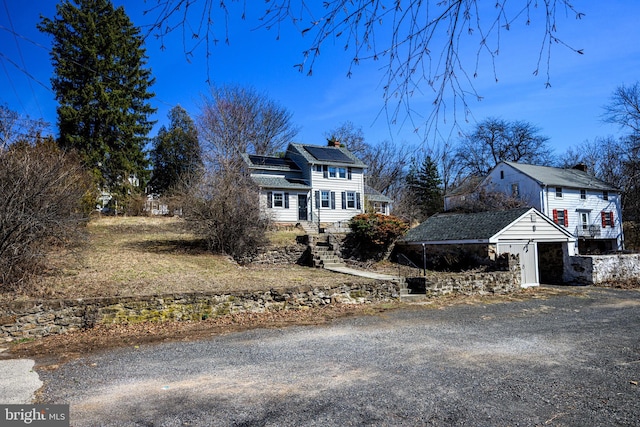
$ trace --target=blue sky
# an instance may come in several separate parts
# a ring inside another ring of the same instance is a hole
[[[474,122],[490,116],[511,120],[524,120],[538,126],[558,154],[586,140],[600,136],[621,135],[618,128],[601,122],[602,106],[606,104],[615,88],[623,84],[630,85],[640,80],[640,3],[636,0],[610,0],[606,2],[576,2],[576,8],[586,15],[580,20],[558,13],[558,28],[564,41],[585,54],[579,55],[559,45],[554,47],[551,58],[551,87],[545,88],[545,71],[534,77],[540,42],[540,27],[535,19],[530,27],[519,22],[501,36],[500,53],[496,60],[497,84],[487,58],[483,58],[473,85],[484,99],[470,102],[472,115],[468,124],[458,115],[464,129],[472,129]],[[239,19],[241,2],[231,5],[229,20],[230,45],[221,43],[212,49],[209,65],[211,80],[217,84],[235,84],[253,87],[292,112],[294,123],[302,129],[297,140],[304,143],[325,144],[324,134],[347,120],[362,128],[368,142],[374,143],[390,138],[417,147],[423,145],[423,134],[414,132],[411,125],[390,125],[380,112],[383,107],[380,63],[364,62],[355,68],[351,78],[346,78],[350,57],[339,44],[325,46],[310,78],[293,67],[302,60],[302,52],[311,40],[300,36],[292,26],[284,24],[278,41],[275,32],[256,27],[265,2],[256,2],[255,10],[250,5],[245,21]],[[55,99],[49,88],[52,69],[48,55],[49,39],[34,28],[41,15],[54,17],[56,1],[50,0],[0,0],[0,102],[23,114],[55,124]],[[199,113],[199,100],[208,90],[205,51],[202,45],[189,63],[184,57],[180,33],[176,33],[165,40],[166,50],[160,50],[160,43],[151,36],[146,45],[150,66],[156,79],[154,87],[157,125],[150,136],[154,136],[159,125],[165,123],[168,110],[179,103],[195,118]],[[115,0],[116,5],[123,4],[134,24],[142,26],[150,22],[141,12],[155,1],[139,2]],[[429,115],[433,96],[413,95],[410,106],[420,114]],[[438,125],[442,134],[446,135],[454,117],[449,113],[446,124]],[[473,53],[463,52],[472,69],[476,59]],[[218,26],[217,33],[224,38],[224,29]],[[13,28],[20,38],[7,31]]]

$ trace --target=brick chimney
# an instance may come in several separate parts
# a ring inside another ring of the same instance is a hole
[[[340,147],[341,145],[340,141],[337,139],[333,137],[327,140],[328,142],[328,146],[331,147]]]
[[[579,163],[575,165],[572,169],[578,170],[586,173],[588,169],[587,165],[584,163]]]

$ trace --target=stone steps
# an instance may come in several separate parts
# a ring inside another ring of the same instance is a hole
[[[329,267],[346,267],[346,264],[342,260],[335,252],[329,243],[325,242],[318,242],[313,249],[313,261],[314,267],[320,268]]]

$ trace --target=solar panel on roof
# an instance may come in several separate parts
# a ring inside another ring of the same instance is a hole
[[[249,158],[254,165],[269,166],[285,167],[289,167],[295,169],[299,169],[296,165],[288,159],[275,157],[254,155],[249,155]]]
[[[337,148],[305,146],[304,148],[315,158],[320,161],[324,161],[342,163],[354,163],[354,160],[338,149]]]

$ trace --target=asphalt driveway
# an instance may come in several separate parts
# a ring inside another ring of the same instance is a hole
[[[358,425],[579,426],[640,425],[640,291],[581,288],[576,294],[514,302],[464,305],[435,309],[420,305],[380,315],[344,319],[327,326],[301,327],[241,332],[190,343],[171,343],[115,350],[75,360],[54,371],[40,373],[44,383],[41,398],[46,403],[70,403],[72,426],[335,426]]]

